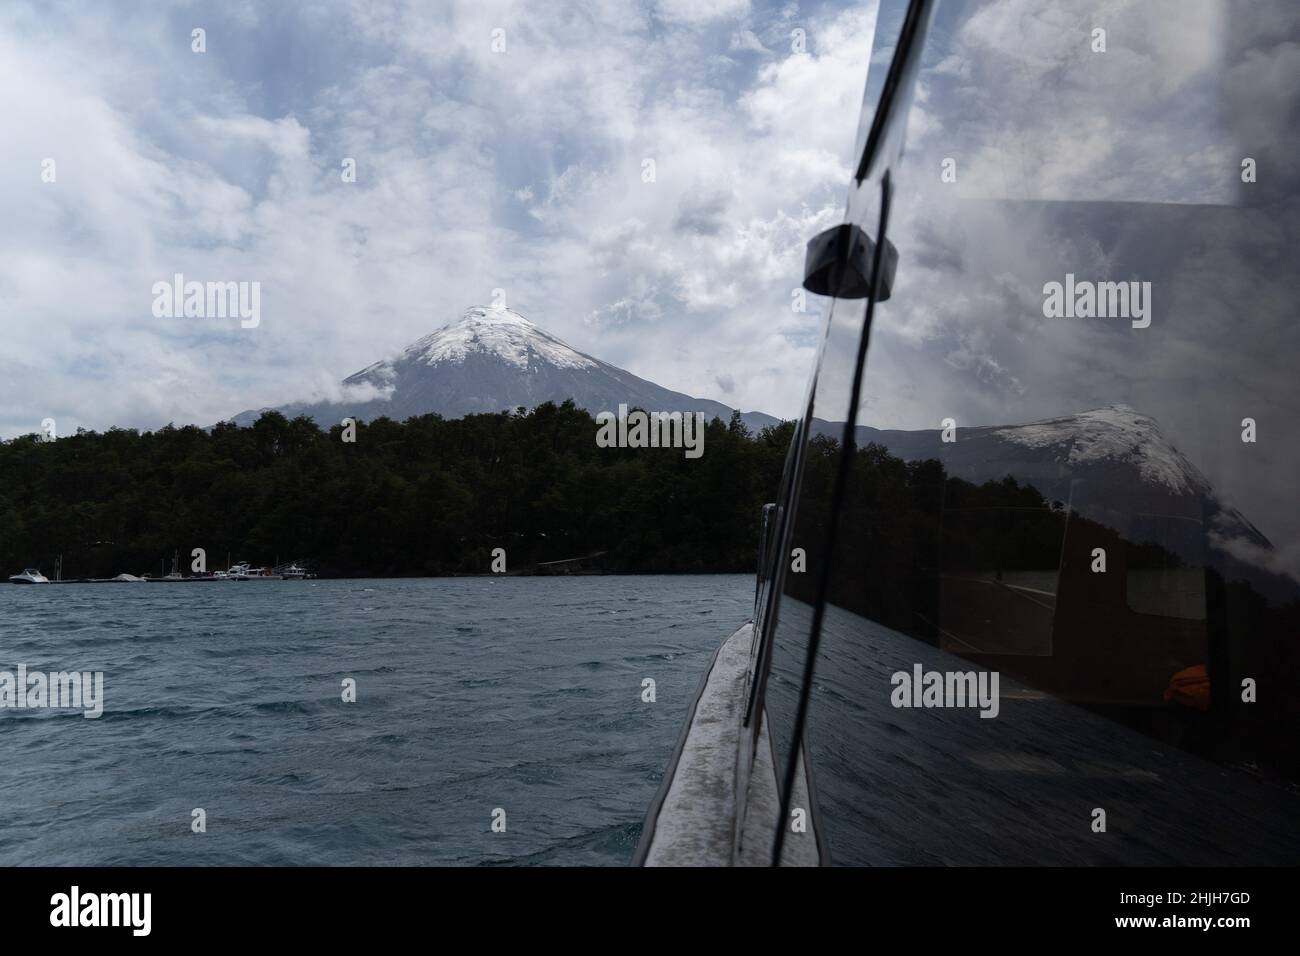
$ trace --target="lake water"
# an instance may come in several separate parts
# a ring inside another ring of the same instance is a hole
[[[211,865],[626,864],[711,653],[752,611],[751,575],[313,581],[239,583],[6,586],[0,589],[0,671],[104,671],[104,714],[92,720],[73,710],[0,709],[0,865]],[[207,833],[191,832],[193,809],[205,809]],[[344,678],[356,680],[356,703],[341,700]],[[655,680],[656,703],[642,703],[643,679]],[[492,833],[493,810],[505,810],[506,832]]]

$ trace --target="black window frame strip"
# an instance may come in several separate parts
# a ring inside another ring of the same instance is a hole
[[[802,750],[805,778],[812,779],[811,756],[803,745],[806,731],[809,701],[823,622],[838,527],[835,517],[841,512],[856,448],[856,431],[857,413],[882,268],[892,192],[890,174],[887,169],[881,181],[880,207],[872,265],[871,290],[857,348],[850,404],[842,438],[840,458],[827,514],[829,518],[823,546],[825,550],[818,581],[798,704],[789,752],[784,768],[784,785],[780,794],[780,809],[772,852],[772,866],[779,866],[793,794],[796,772],[800,766],[799,755]]]

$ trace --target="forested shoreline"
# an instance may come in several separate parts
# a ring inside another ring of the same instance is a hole
[[[535,564],[605,552],[586,567],[618,572],[753,572],[761,506],[775,496],[793,426],[787,422],[752,435],[738,416],[706,425],[703,457],[687,460],[680,449],[597,448],[597,424],[590,414],[567,402],[521,411],[446,419],[436,415],[356,424],[354,437],[337,425],[325,431],[309,419],[266,412],[251,428],[222,423],[211,429],[169,426],[150,432],[114,428],[102,433],[83,431],[51,442],[31,435],[0,443],[0,560],[10,573],[27,565],[51,570],[61,554],[63,578],[155,573],[179,551],[182,571],[189,574],[193,548],[204,548],[209,570],[226,567],[227,559],[265,565],[303,558],[320,574],[331,576],[410,576],[489,572],[494,548],[505,549],[507,571],[527,570]]]

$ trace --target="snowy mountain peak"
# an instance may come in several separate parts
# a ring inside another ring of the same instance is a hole
[[[596,361],[572,348],[557,337],[540,328],[520,314],[510,309],[477,306],[468,308],[460,320],[419,339],[404,351],[402,358],[430,366],[447,363],[461,364],[472,353],[494,356],[519,369],[535,368],[541,364],[563,369],[584,369],[597,367]]]
[[[652,410],[701,412],[727,421],[734,411],[722,403],[674,392],[579,351],[511,309],[477,306],[467,309],[458,320],[423,337],[402,350],[347,377],[331,397],[282,406],[280,410],[291,417],[303,413],[321,422],[337,422],[345,416],[369,421],[381,415],[399,421],[418,415],[435,414],[452,417],[534,407],[545,402],[570,402],[594,414],[624,405]],[[778,421],[760,413],[750,413],[743,419],[754,431]],[[250,425],[258,416],[251,410],[235,417],[237,422]]]
[[[1073,464],[1096,463],[1108,460],[1130,462],[1136,465],[1143,479],[1164,485],[1175,494],[1196,494],[1208,492],[1209,484],[1205,477],[1165,439],[1155,419],[1125,404],[1114,404],[1072,415],[1019,425],[992,429],[996,437],[1030,448],[1068,447],[1068,461]]]

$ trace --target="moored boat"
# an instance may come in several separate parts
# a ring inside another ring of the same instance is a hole
[[[240,562],[230,568],[226,576],[226,580],[239,581],[260,581],[283,580],[283,576],[272,569],[264,567],[251,567],[247,562]]]
[[[39,584],[50,583],[48,578],[45,577],[39,570],[31,568],[26,568],[21,573],[13,575],[8,578],[9,582],[15,584]]]

